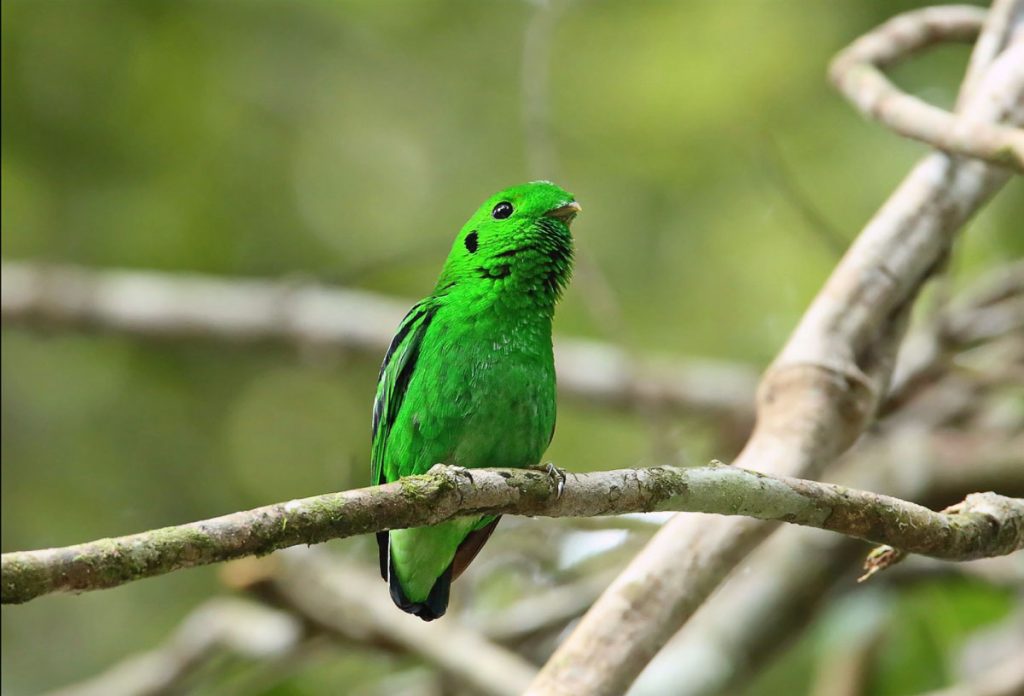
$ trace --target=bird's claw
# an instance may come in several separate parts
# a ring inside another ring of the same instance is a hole
[[[566,471],[556,466],[552,462],[548,462],[535,468],[542,471],[548,475],[556,485],[556,498],[560,498],[563,492],[567,479],[567,475]]]

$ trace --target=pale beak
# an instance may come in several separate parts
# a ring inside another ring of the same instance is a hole
[[[568,225],[582,209],[578,202],[572,201],[545,213],[545,217],[550,217],[558,219]]]

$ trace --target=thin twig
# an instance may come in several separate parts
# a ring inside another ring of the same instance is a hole
[[[556,179],[558,166],[550,130],[549,97],[553,39],[552,35],[562,8],[559,3],[553,3],[548,0],[533,0],[534,7],[524,32],[521,64],[522,116],[528,166],[533,178]]]
[[[903,406],[923,388],[949,367],[956,354],[974,344],[1013,333],[1024,334],[1024,260],[998,267],[985,275],[953,302],[943,309],[920,330],[909,336],[901,350],[888,395],[880,413],[886,415]]]
[[[849,235],[832,223],[816,204],[811,196],[802,189],[783,152],[780,143],[771,133],[766,133],[763,139],[765,143],[763,154],[764,163],[772,182],[776,185],[779,191],[799,215],[821,246],[835,258],[839,258],[849,245]]]

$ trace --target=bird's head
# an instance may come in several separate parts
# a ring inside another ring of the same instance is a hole
[[[555,303],[570,278],[572,265],[573,241],[569,226],[581,209],[571,194],[550,182],[536,181],[508,188],[491,196],[466,223],[455,240],[437,288],[461,286],[496,296],[516,292],[534,301]]]

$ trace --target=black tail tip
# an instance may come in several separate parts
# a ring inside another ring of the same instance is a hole
[[[390,579],[389,586],[391,598],[398,608],[425,621],[432,621],[445,615],[449,601],[452,570],[451,566],[437,579],[428,596],[424,602],[411,602],[406,596],[399,582],[392,562],[390,569]]]

